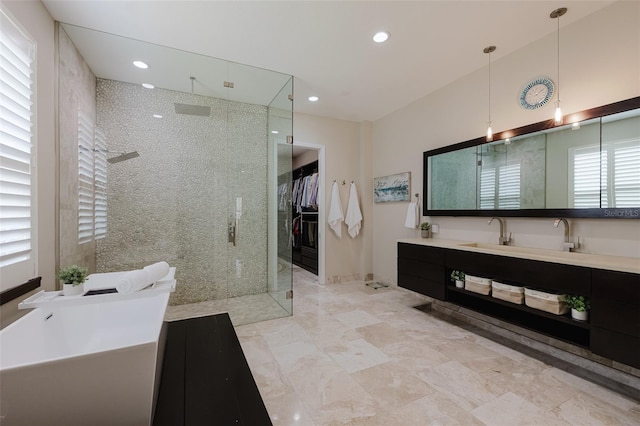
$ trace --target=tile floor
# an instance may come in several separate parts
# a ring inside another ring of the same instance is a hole
[[[274,425],[446,425],[640,425],[640,403],[459,327],[436,316],[412,308],[424,302],[418,295],[397,288],[373,289],[360,282],[318,285],[314,276],[297,267],[294,271],[294,316],[236,327],[236,332]]]
[[[168,306],[164,317],[165,321],[174,321],[184,319],[204,316],[226,312],[228,312],[234,326],[253,323],[275,318],[279,318],[289,316],[289,312],[282,306],[287,306],[286,295],[281,292],[274,294],[264,293],[253,295],[249,295],[225,299],[208,301],[179,305],[172,305]]]

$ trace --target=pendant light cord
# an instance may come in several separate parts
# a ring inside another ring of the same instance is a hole
[[[489,93],[488,97],[489,117],[489,126],[491,123],[491,56],[491,52],[490,50],[488,54],[489,60]]]
[[[558,95],[557,99],[559,103],[560,101],[560,16],[559,16],[555,19],[557,19],[557,67],[558,67],[557,71],[557,75],[558,83],[557,82],[558,90]]]

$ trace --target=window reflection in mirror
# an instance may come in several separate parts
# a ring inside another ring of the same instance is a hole
[[[599,208],[599,177],[600,173],[599,160],[600,132],[600,119],[598,118],[551,129],[547,134],[547,150],[546,163],[547,171],[546,190],[547,208]]]
[[[499,141],[478,146],[478,175],[478,209],[529,209],[545,207],[545,161],[546,139],[544,134],[538,133]]]
[[[633,98],[628,100],[579,112],[568,118],[583,116],[583,120],[562,126],[549,128],[548,122],[542,122],[498,134],[502,139],[487,144],[481,138],[460,143],[464,148],[447,147],[425,152],[425,211],[438,215],[461,214],[486,216],[502,211],[510,211],[508,215],[519,216],[531,214],[545,216],[560,214],[570,217],[605,217],[640,218],[640,98]],[[503,138],[508,134],[516,134],[508,139]]]
[[[601,208],[624,208],[640,206],[640,110],[634,110],[609,116],[602,118],[602,135],[600,180],[601,192]]]
[[[476,154],[477,148],[475,146],[428,157],[428,187],[437,189],[427,193],[429,209],[440,210],[476,209]]]

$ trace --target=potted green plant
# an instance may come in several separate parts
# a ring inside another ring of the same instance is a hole
[[[60,279],[63,285],[63,294],[66,296],[70,296],[82,294],[84,292],[84,288],[83,284],[86,280],[88,273],[88,269],[77,265],[74,265],[61,269],[58,274],[58,278]]]
[[[577,295],[568,295],[565,300],[567,306],[571,308],[571,314],[572,318],[577,320],[584,321],[588,320],[588,311],[590,308],[590,301],[583,296]]]
[[[427,222],[423,222],[420,226],[421,232],[421,236],[424,238],[429,238],[430,236],[431,228],[431,224]]]
[[[451,279],[455,281],[455,284],[457,288],[464,288],[465,273],[461,271],[455,270],[453,270],[451,274]]]

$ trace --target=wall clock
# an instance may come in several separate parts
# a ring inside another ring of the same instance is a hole
[[[520,95],[520,103],[523,108],[530,110],[536,109],[543,106],[553,97],[554,91],[554,82],[548,78],[539,78],[532,81],[525,86]]]

